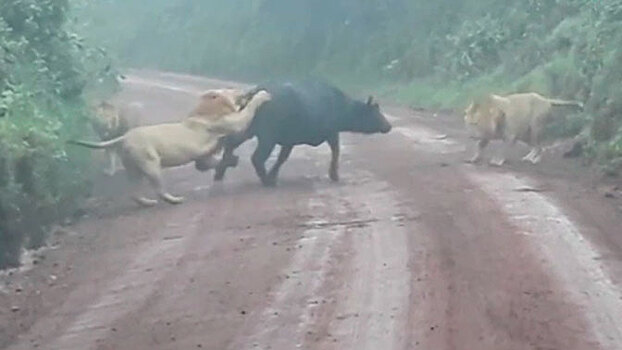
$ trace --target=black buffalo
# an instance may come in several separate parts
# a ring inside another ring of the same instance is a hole
[[[275,185],[279,169],[289,156],[294,146],[304,144],[314,146],[327,142],[331,148],[332,154],[329,175],[333,181],[338,181],[339,133],[345,131],[369,134],[374,133],[388,133],[391,129],[391,125],[380,111],[379,105],[370,97],[366,102],[357,101],[347,96],[336,87],[316,81],[305,81],[296,83],[273,83],[263,84],[256,88],[267,90],[272,96],[272,100],[267,102],[258,109],[251,124],[245,133],[228,137],[223,140],[224,150],[223,157],[216,169],[214,180],[223,180],[226,169],[237,165],[238,157],[232,153],[238,146],[251,137],[258,136],[258,145],[252,157],[252,163],[263,184],[267,186]],[[267,174],[264,164],[277,144],[281,145],[278,159]]]

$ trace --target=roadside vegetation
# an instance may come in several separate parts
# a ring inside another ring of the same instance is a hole
[[[88,154],[65,147],[65,140],[71,135],[81,134],[87,131],[88,116],[83,97],[87,89],[104,91],[102,87],[115,88],[111,69],[106,69],[106,56],[100,51],[90,48],[71,28],[69,0],[11,0],[0,2],[0,268],[18,265],[22,247],[36,248],[45,243],[46,235],[51,225],[74,215],[88,189]]]

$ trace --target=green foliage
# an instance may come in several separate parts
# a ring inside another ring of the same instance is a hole
[[[96,88],[95,84],[86,84],[89,80],[111,81],[102,78],[113,74],[106,62],[107,58],[99,51],[86,47],[82,39],[68,29],[67,18],[69,11],[69,0],[15,0],[0,2],[0,268],[18,264],[22,246],[36,247],[44,243],[46,226],[61,218],[71,215],[79,203],[80,194],[87,190],[86,173],[88,159],[85,154],[70,154],[64,142],[68,137],[83,133],[87,125],[87,116],[83,100],[83,93],[87,87]]]
[[[454,34],[447,36],[451,50],[446,52],[445,59],[449,64],[447,68],[450,74],[457,76],[461,80],[466,80],[470,78],[478,76],[491,70],[498,66],[501,62],[501,51],[510,39],[510,32],[498,18],[494,18],[489,15],[473,21],[468,20],[463,22],[462,27]]]

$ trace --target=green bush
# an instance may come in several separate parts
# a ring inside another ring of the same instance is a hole
[[[34,248],[45,243],[46,227],[63,218],[73,214],[88,189],[87,177],[88,161],[87,153],[65,148],[65,142],[69,137],[85,133],[88,117],[83,100],[83,93],[87,87],[94,89],[111,83],[110,76],[114,74],[105,55],[100,51],[87,48],[82,40],[68,29],[69,2],[65,0],[15,0],[0,3],[0,268],[19,264],[20,251],[24,246]]]

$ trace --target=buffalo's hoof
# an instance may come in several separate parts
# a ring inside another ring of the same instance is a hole
[[[224,157],[220,162],[216,168],[216,170],[213,179],[215,181],[223,181],[226,170],[230,167],[237,167],[237,166],[239,162],[239,156],[235,155],[229,155],[231,156]]]
[[[221,169],[217,169],[214,175],[213,180],[216,181],[222,181],[224,179],[225,171],[226,170]]]
[[[275,187],[276,185],[276,177],[267,176],[267,177],[261,179],[263,186],[268,187]]]
[[[223,166],[228,167],[237,167],[239,163],[239,156],[235,155],[230,155],[232,156],[228,157],[227,158],[222,160],[223,164]]]
[[[336,173],[333,173],[329,174],[329,177],[332,182],[339,182],[340,179],[338,174]]]

